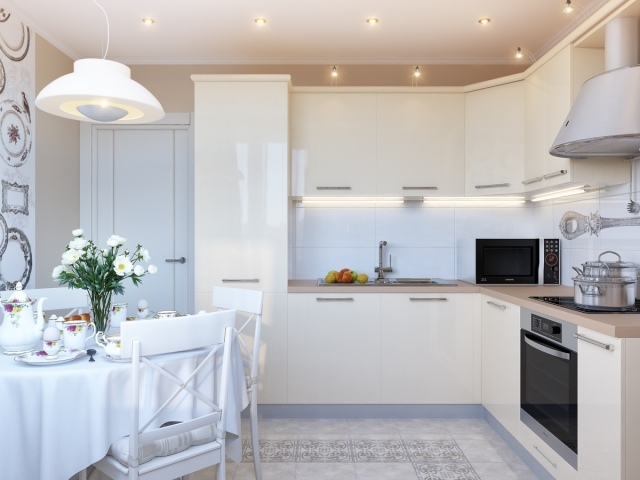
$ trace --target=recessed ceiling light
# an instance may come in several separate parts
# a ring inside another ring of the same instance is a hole
[[[148,17],[144,17],[146,18],[142,18],[142,22],[146,25],[151,25],[155,23],[155,19]]]
[[[378,18],[372,17],[366,19],[366,23],[370,25],[375,25],[379,23],[379,22]]]
[[[419,66],[416,66],[414,70],[414,74],[412,74],[416,77],[420,77],[421,73],[420,72]]]
[[[482,25],[485,25],[491,22],[491,19],[487,17],[483,17],[478,20],[478,23]]]
[[[336,77],[338,76],[337,67],[335,66],[332,67],[331,75],[332,77]]]
[[[256,18],[255,17],[254,22],[259,25],[263,25],[267,23],[267,22],[266,18],[265,18],[259,17],[261,18]]]

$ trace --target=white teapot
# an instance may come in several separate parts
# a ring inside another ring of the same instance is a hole
[[[1,302],[3,307],[4,315],[2,325],[0,325],[0,346],[8,353],[14,353],[27,350],[34,348],[35,344],[42,340],[43,331],[45,326],[44,318],[42,310],[42,304],[46,297],[38,298],[37,307],[37,317],[34,318],[33,305],[36,301],[30,299],[22,289],[22,284],[18,282],[15,290],[8,300]]]

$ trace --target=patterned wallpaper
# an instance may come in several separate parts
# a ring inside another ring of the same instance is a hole
[[[35,163],[34,138],[35,130],[32,115],[35,108],[35,58],[33,34],[29,28],[4,8],[0,7],[0,155],[3,159],[0,163],[1,191],[0,224],[0,290],[14,289],[17,282],[22,282],[23,286],[31,286],[35,280],[33,265],[35,234],[34,200],[35,186]]]

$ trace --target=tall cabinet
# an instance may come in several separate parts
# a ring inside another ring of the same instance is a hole
[[[192,75],[195,84],[194,169],[194,206],[195,290],[196,310],[211,310],[212,287],[220,285],[261,290],[265,293],[262,334],[259,395],[260,403],[286,403],[287,321],[288,153],[289,147],[288,124],[290,76],[286,75]]]

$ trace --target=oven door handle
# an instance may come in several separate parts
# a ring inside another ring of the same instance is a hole
[[[570,356],[568,353],[557,350],[544,345],[537,342],[531,339],[525,335],[524,340],[528,345],[544,353],[566,360],[570,360]]]

